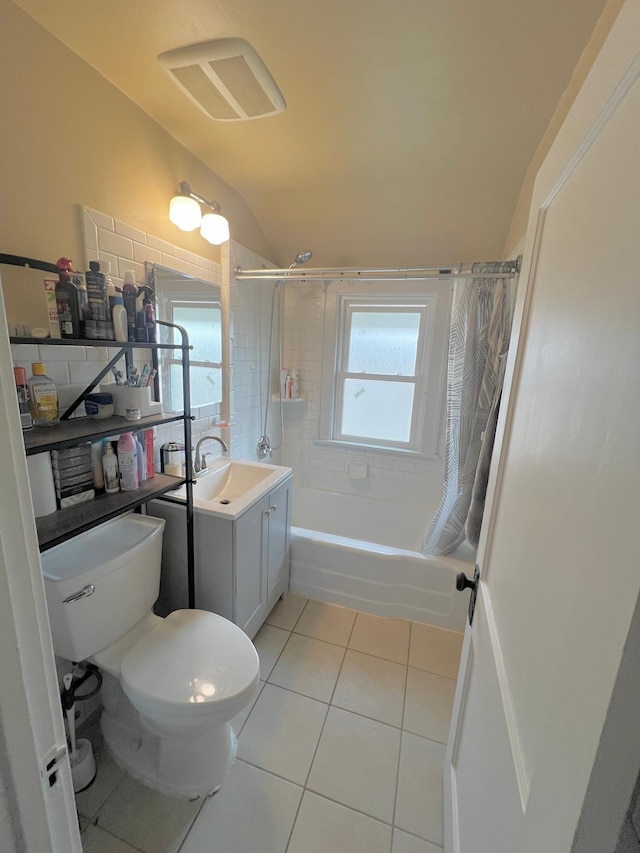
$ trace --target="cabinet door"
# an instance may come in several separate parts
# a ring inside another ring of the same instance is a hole
[[[234,541],[235,573],[234,577],[235,607],[234,622],[252,638],[267,615],[267,576],[268,522],[269,496],[258,502],[234,522]]]
[[[290,535],[291,493],[292,480],[290,478],[269,494],[268,516],[269,524],[267,569],[268,589],[268,606],[270,610],[282,594],[287,591],[289,584],[290,551],[289,542]]]

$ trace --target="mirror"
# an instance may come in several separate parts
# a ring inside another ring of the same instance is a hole
[[[193,409],[220,403],[223,398],[221,291],[218,285],[185,274],[157,264],[148,264],[148,284],[155,291],[157,318],[183,327],[189,335],[189,341],[193,348],[190,353],[191,405]],[[162,386],[162,397],[165,407],[173,411],[182,411],[182,367],[178,352],[160,351]],[[176,332],[159,327],[158,340],[181,343],[181,336]]]

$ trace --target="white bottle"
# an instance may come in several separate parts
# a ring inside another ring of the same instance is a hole
[[[119,481],[118,459],[113,451],[113,447],[110,440],[105,443],[105,451],[102,460],[102,466],[104,478],[104,483],[105,493],[110,494],[116,493],[120,490]]]
[[[146,478],[146,454],[137,432],[135,436],[136,450],[136,459],[139,484],[142,484]]]
[[[132,432],[122,433],[118,441],[118,462],[120,473],[120,489],[124,491],[129,491],[136,490],[139,486],[139,482],[136,455],[136,446]]]

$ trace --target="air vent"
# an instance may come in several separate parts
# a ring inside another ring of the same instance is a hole
[[[252,46],[243,39],[226,38],[181,48],[161,54],[157,59],[178,87],[210,118],[222,121],[246,120],[276,114],[286,109],[284,98],[266,67]]]

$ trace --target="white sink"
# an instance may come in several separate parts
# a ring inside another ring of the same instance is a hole
[[[268,464],[219,457],[211,464],[206,473],[199,474],[193,487],[193,498],[194,508],[200,511],[218,516],[235,519],[292,472],[290,468]],[[169,494],[181,500],[185,500],[187,487],[183,486]]]

